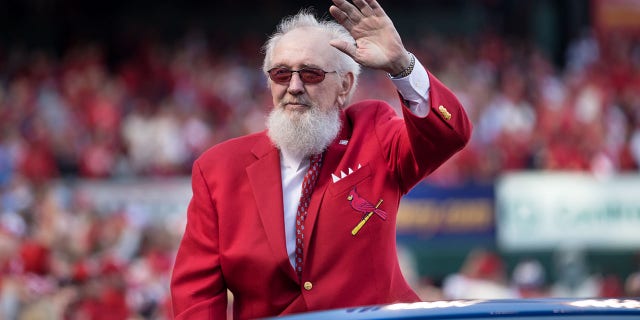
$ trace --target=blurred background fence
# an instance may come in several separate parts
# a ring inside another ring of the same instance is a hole
[[[261,69],[261,44],[281,17],[294,13],[302,6],[313,6],[322,15],[327,15],[328,1],[154,1],[0,0],[0,272],[0,319],[87,319],[168,318],[168,280],[175,251],[184,226],[185,210],[190,195],[189,174],[192,161],[207,147],[232,137],[264,129],[264,118],[271,102]],[[397,239],[406,276],[425,299],[561,296],[640,296],[640,177],[640,2],[625,0],[560,1],[474,0],[424,1],[420,0],[381,1],[403,36],[406,47],[461,98],[476,128],[469,146],[413,190],[401,204]],[[354,100],[378,97],[397,106],[397,95],[385,75],[365,70]]]

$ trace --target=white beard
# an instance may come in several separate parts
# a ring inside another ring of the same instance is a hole
[[[280,149],[304,157],[323,152],[335,138],[341,128],[340,112],[338,108],[333,108],[325,112],[321,111],[318,107],[312,106],[309,110],[302,112],[286,112],[281,106],[276,106],[270,113],[267,119],[268,136],[275,145]]]

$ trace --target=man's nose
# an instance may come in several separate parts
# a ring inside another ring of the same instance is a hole
[[[294,72],[291,77],[288,88],[289,93],[294,94],[298,94],[304,91],[304,84],[300,77],[299,73],[298,72]]]

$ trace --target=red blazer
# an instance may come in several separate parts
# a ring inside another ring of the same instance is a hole
[[[247,319],[325,309],[364,305],[420,301],[401,275],[396,250],[396,216],[401,196],[465,145],[470,137],[471,125],[462,107],[454,95],[430,74],[430,113],[424,118],[416,117],[403,106],[404,121],[398,117],[389,105],[381,101],[363,101],[350,106],[342,112],[343,127],[339,135],[326,151],[318,180],[312,196],[305,225],[304,269],[300,281],[291,265],[286,252],[279,153],[264,132],[233,139],[212,147],[194,162],[192,176],[193,197],[188,208],[188,222],[176,259],[171,282],[172,302],[176,319],[226,319],[227,288],[234,294],[233,310],[235,319]],[[385,221],[374,214],[354,237],[351,232],[364,216],[352,208],[347,196],[355,187],[360,196],[375,204],[380,199],[384,200],[380,207],[389,214]],[[354,172],[334,183],[331,174],[348,173],[350,167]]]

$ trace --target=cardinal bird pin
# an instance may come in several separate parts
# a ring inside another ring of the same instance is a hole
[[[374,213],[378,215],[382,220],[386,220],[387,216],[388,216],[386,212],[381,209],[378,209],[383,201],[381,198],[375,206],[371,203],[365,199],[360,196],[354,187],[350,192],[347,198],[350,202],[352,208],[357,211],[365,214],[362,219],[358,224],[351,232],[354,237]]]

